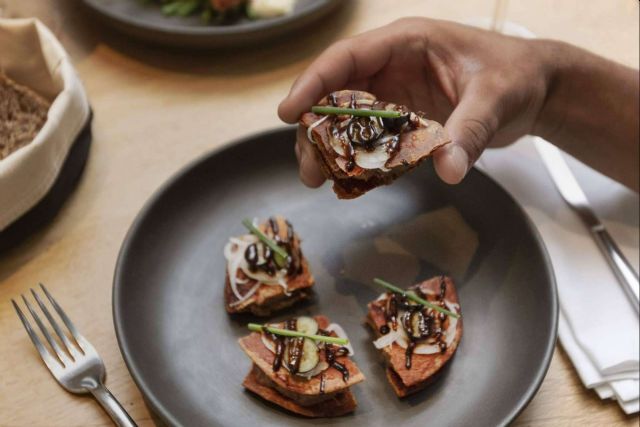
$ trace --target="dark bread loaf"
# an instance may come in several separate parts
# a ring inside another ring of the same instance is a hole
[[[50,104],[47,100],[28,88],[20,85],[0,73],[0,161],[15,151],[33,141],[35,137],[45,123]]]

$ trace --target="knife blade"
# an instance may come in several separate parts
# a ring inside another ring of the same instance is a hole
[[[565,201],[578,215],[590,231],[592,236],[600,249],[637,313],[640,312],[639,279],[637,274],[592,209],[586,196],[563,157],[561,151],[554,146],[540,138],[534,138],[534,145],[559,192]]]

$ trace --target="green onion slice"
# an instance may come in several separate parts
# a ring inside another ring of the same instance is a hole
[[[299,337],[311,339],[315,341],[321,341],[333,344],[346,345],[350,342],[345,338],[308,334],[302,332],[284,329],[263,325],[253,323],[249,323],[248,326],[249,330],[257,332],[267,332],[278,335],[289,337]]]
[[[430,302],[420,297],[413,292],[409,292],[397,287],[390,283],[378,278],[374,278],[374,283],[382,286],[393,292],[397,293],[404,296],[409,299],[417,303],[433,309],[437,311],[445,314],[454,318],[458,318],[461,316],[459,314],[452,312]]]

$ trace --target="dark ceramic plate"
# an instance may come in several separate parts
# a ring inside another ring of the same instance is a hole
[[[297,0],[293,14],[272,19],[254,20],[243,18],[233,24],[217,25],[203,22],[199,16],[183,17],[166,16],[162,14],[158,5],[152,1],[134,0],[84,0],[84,4],[109,24],[126,34],[145,41],[167,46],[199,48],[217,48],[250,45],[267,41],[305,27],[328,13],[341,3],[340,0]]]
[[[188,426],[255,426],[312,425],[495,426],[508,423],[525,407],[540,386],[549,364],[555,343],[558,308],[553,276],[540,238],[519,206],[494,182],[475,169],[458,187],[440,183],[428,162],[389,186],[377,189],[354,201],[339,201],[328,186],[314,191],[300,185],[293,153],[294,130],[289,128],[255,135],[196,161],[162,187],[137,217],[123,244],[115,273],[113,303],[115,326],[122,353],[131,373],[153,410],[169,424]],[[309,420],[293,416],[243,390],[241,383],[251,364],[235,341],[246,333],[247,318],[229,318],[223,307],[224,258],[222,252],[228,237],[246,232],[240,222],[243,217],[265,217],[278,212],[289,217],[303,240],[303,248],[316,278],[316,300],[277,317],[323,313],[344,326],[355,348],[355,359],[368,380],[354,387],[359,406],[353,415],[335,419]],[[456,279],[464,318],[464,335],[456,356],[435,383],[422,392],[402,401],[396,398],[385,378],[384,370],[368,329],[363,324],[367,303],[382,293],[370,280],[377,275],[404,287],[439,273],[449,273]]]
[[[80,132],[71,146],[57,177],[49,190],[36,205],[10,225],[0,232],[0,253],[9,250],[42,228],[55,217],[67,199],[75,189],[82,175],[88,157],[92,139],[91,128],[92,114],[90,114]]]

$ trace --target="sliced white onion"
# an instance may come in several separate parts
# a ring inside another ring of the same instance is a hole
[[[267,337],[266,334],[262,333],[261,334],[261,339],[264,345],[273,353],[275,353],[275,345],[272,340]]]
[[[346,134],[346,130],[343,134],[337,137],[334,136],[332,132],[330,135],[329,140],[331,146],[336,153],[343,157],[345,157],[346,154],[344,150],[344,146],[340,138],[347,138]]]
[[[325,330],[329,332],[333,332],[340,338],[348,339],[349,343],[343,346],[348,349],[349,353],[348,354],[349,356],[353,356],[355,354],[353,348],[349,339],[346,333],[342,327],[340,325],[335,323],[331,323]]]
[[[391,345],[399,339],[398,333],[399,332],[395,330],[391,330],[390,332],[382,336],[373,342],[374,346],[378,349],[381,349],[387,347]]]
[[[330,115],[326,115],[309,126],[307,130],[307,136],[309,141],[314,144],[316,143],[312,136],[312,130],[327,119]]]
[[[275,276],[271,276],[265,272],[261,271],[251,271],[244,255],[248,246],[252,244],[260,244],[259,239],[253,233],[239,237],[231,237],[224,249],[224,255],[227,260],[227,268],[231,289],[237,299],[232,305],[236,305],[244,301],[256,292],[260,284],[271,285],[275,285],[283,287],[285,294],[290,295],[286,281],[286,277],[287,273],[286,269],[281,269],[276,272]],[[243,284],[248,282],[248,278],[259,282],[242,296],[237,287],[238,284]],[[237,278],[238,270],[242,271],[246,278],[240,279]],[[260,258],[258,262],[264,262],[264,258]],[[262,251],[258,251],[260,255]]]
[[[390,157],[387,148],[385,141],[389,140],[389,136],[379,142],[372,151],[368,151],[364,148],[358,147],[355,150],[354,160],[357,165],[364,169],[379,169],[385,171],[389,170],[385,166]]]
[[[230,284],[232,291],[236,297],[240,301],[244,301],[243,297],[239,292],[237,288],[237,272],[240,265],[240,259],[237,257],[231,259],[228,263],[228,273]]]
[[[242,296],[242,298],[236,301],[229,304],[232,307],[238,305],[252,296],[257,290],[261,285],[262,284],[258,282],[246,293]]]
[[[378,301],[383,300],[389,297],[389,294],[385,292],[381,294],[380,294],[378,298],[374,301]]]
[[[283,288],[285,296],[290,296],[291,294],[288,289],[288,286],[285,279],[282,277],[278,279],[277,285],[279,285]]]
[[[445,331],[446,342],[447,346],[451,345],[455,337],[458,319],[453,317],[449,316],[449,323],[446,333]],[[460,312],[459,311],[459,305],[451,303],[445,299],[445,303],[449,311],[456,313]]]

